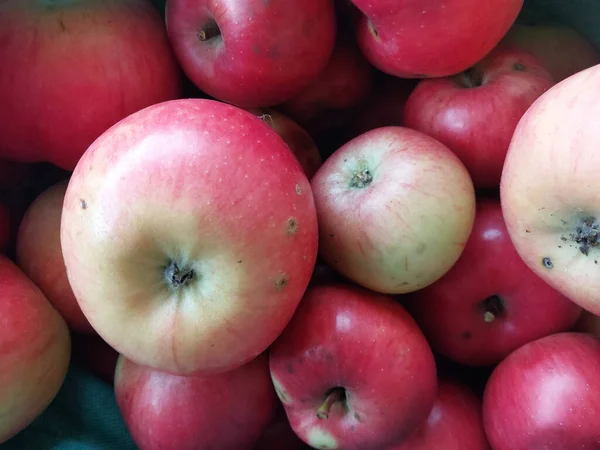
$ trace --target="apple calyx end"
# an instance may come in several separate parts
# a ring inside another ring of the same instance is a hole
[[[221,36],[221,30],[217,24],[214,20],[210,20],[203,25],[197,32],[197,39],[201,42],[205,42]]]
[[[595,216],[585,216],[580,219],[570,237],[575,243],[579,245],[579,249],[581,253],[587,256],[590,249],[596,247],[600,242],[600,224]]]
[[[345,408],[346,396],[346,392],[344,388],[340,387],[335,387],[328,391],[323,402],[318,409],[316,414],[318,419],[322,420],[329,418],[329,414],[334,404],[338,402],[342,402]]]
[[[497,317],[501,317],[505,312],[505,305],[503,300],[500,296],[496,295],[492,295],[485,299],[483,303],[484,311],[483,315],[483,319],[485,323],[493,323]]]
[[[175,261],[171,261],[165,268],[165,277],[170,289],[176,290],[186,285],[193,279],[196,277],[196,273],[192,268],[188,267],[180,267]]]
[[[367,161],[361,160],[357,169],[353,171],[349,183],[349,187],[357,189],[363,189],[372,183],[373,179],[373,174],[367,166]]]

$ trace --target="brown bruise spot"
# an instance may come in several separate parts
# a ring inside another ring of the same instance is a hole
[[[284,289],[289,283],[289,276],[285,273],[280,273],[278,277],[276,279],[274,284],[276,289],[280,291]]]
[[[290,217],[286,222],[286,233],[291,236],[295,235],[298,231],[298,227],[299,228],[297,219],[294,217]]]

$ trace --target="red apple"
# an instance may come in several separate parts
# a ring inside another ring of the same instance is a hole
[[[445,273],[458,259],[470,234],[475,212],[475,197],[473,185],[464,166],[448,148],[436,140],[420,132],[401,127],[383,127],[365,133],[346,143],[324,162],[311,181],[318,213],[320,234],[319,253],[324,262],[347,278],[362,286],[378,292],[395,294],[411,292],[431,284]]]
[[[291,318],[309,282],[315,263],[318,243],[316,210],[310,184],[301,166],[281,137],[254,114],[226,103],[203,99],[180,99],[152,106],[133,114],[105,132],[86,152],[72,174],[65,197],[61,225],[61,243],[69,281],[83,312],[102,338],[120,353],[139,364],[178,374],[214,373],[238,367],[264,351],[274,341]]]
[[[476,188],[498,188],[504,161],[512,136],[519,120],[535,100],[554,84],[553,78],[531,54],[513,49],[497,49],[463,73],[451,77],[423,80],[418,84],[407,100],[404,111],[404,125],[423,132],[437,139],[449,147],[467,167]]]
[[[529,109],[520,121],[510,145],[503,171],[500,190],[503,212],[509,234],[518,253],[528,266],[550,285],[579,305],[595,314],[600,314],[600,278],[598,274],[600,258],[600,186],[597,181],[600,170],[600,129],[591,118],[600,117],[600,64],[565,79],[543,94]]]
[[[170,49],[163,20],[156,8],[147,0],[71,0],[67,1],[9,0],[0,3],[0,59],[3,63],[0,72],[0,157],[25,162],[47,161],[71,171],[87,147],[106,129],[129,114],[149,105],[178,97],[181,89],[180,70]]]
[[[435,361],[429,345],[415,322],[402,306],[389,296],[376,293],[351,284],[330,284],[309,287],[293,318],[269,351],[271,376],[279,398],[284,406],[292,428],[302,440],[317,449],[333,449],[356,450],[382,448],[399,443],[415,431],[427,417],[431,410],[436,397],[437,379]]]
[[[539,449],[558,450],[597,449],[600,441],[600,376],[600,340],[592,336],[579,333],[559,333],[536,340],[518,349],[499,364],[492,373],[485,390],[483,400],[483,419],[486,433],[493,450],[526,450]]]
[[[555,290],[528,268],[518,255],[508,235],[499,200],[478,199],[474,226],[465,249],[457,262],[444,277],[428,287],[414,293],[407,303],[407,307],[427,337],[434,350],[459,363],[474,366],[490,366],[498,363],[509,354],[526,343],[550,334],[568,330],[576,321],[581,313],[581,308]]]
[[[408,78],[442,77],[456,74],[465,70],[476,63],[494,48],[514,23],[523,5],[523,0],[419,0],[351,0],[364,13],[356,25],[357,39],[363,53],[374,66],[384,72],[397,77]]]
[[[67,179],[55,184],[41,193],[31,204],[22,219],[17,233],[16,246],[16,262],[25,273],[41,290],[65,320],[70,329],[84,333],[95,334],[95,331],[83,313],[74,295],[67,275],[61,247],[60,237],[61,217],[64,198],[68,183]]]
[[[528,25],[518,23],[513,25],[501,42],[501,45],[508,45],[517,47],[530,52],[535,55],[542,64],[554,78],[555,82],[559,82],[572,75],[600,63],[600,51],[593,46],[589,41],[576,30],[568,26],[555,24],[549,25],[544,24]]]
[[[435,449],[452,450],[490,450],[483,426],[481,400],[461,382],[453,379],[441,378],[438,383],[438,393],[437,398],[427,420],[414,434],[397,446],[394,446],[386,450],[431,450]]]
[[[71,332],[72,350],[72,360],[80,364],[84,368],[103,381],[111,385],[113,384],[117,361],[119,354],[100,337],[96,334]]]
[[[70,356],[70,341],[68,329],[64,321],[35,285],[14,263],[4,256],[0,255],[0,316],[1,320],[0,337],[0,443],[5,442],[27,427],[45,410],[55,397],[63,383],[67,373]]]
[[[9,247],[11,238],[11,220],[9,211],[7,207],[2,203],[0,203],[0,254],[6,252]]]
[[[324,69],[333,50],[337,26],[333,3],[329,0],[299,0],[277,1],[253,0],[168,0],[166,8],[166,24],[172,47],[186,75],[204,92],[217,99],[245,107],[260,107],[276,105],[292,97],[313,80]]]
[[[140,450],[195,450],[199,449],[229,450],[252,449],[256,444],[263,430],[267,427],[275,413],[277,399],[269,376],[268,359],[264,354],[236,369],[216,375],[206,376],[182,376],[164,373],[135,363],[120,356],[115,374],[115,393],[117,402],[127,427]]]

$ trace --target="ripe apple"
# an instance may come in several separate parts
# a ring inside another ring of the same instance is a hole
[[[11,236],[11,220],[9,211],[7,207],[2,203],[0,203],[0,254],[5,253],[8,249],[10,244]]]
[[[514,350],[528,342],[547,335],[567,330],[573,326],[581,314],[581,308],[550,286],[527,267],[516,251],[508,235],[499,200],[479,199],[473,228],[465,249],[456,264],[437,282],[413,294],[406,305],[428,339],[434,350],[459,363],[472,366],[490,366],[498,363]]]
[[[593,46],[586,38],[573,28],[565,25],[551,24],[539,24],[531,25],[515,23],[501,41],[500,45],[514,46],[533,53],[552,76],[555,82],[559,82],[572,75],[600,63],[600,51]]]
[[[423,334],[407,311],[390,296],[376,293],[352,284],[333,283],[309,287],[293,318],[269,351],[271,376],[278,396],[283,404],[292,428],[301,439],[316,449],[341,449],[348,450],[377,449],[396,444],[414,432],[428,416],[433,406],[437,391],[437,374],[433,354]]]
[[[77,362],[84,368],[106,383],[113,385],[116,366],[119,354],[99,336],[95,334],[71,332],[72,354],[72,360]]]
[[[128,429],[140,450],[185,450],[210,449],[229,450],[252,449],[274,416],[277,404],[277,399],[269,374],[268,358],[263,354],[240,367],[223,373],[206,376],[196,375],[185,376],[170,374],[139,365],[121,355],[117,363],[114,385],[116,400]]]
[[[333,51],[337,27],[333,3],[329,0],[299,0],[277,1],[253,0],[168,0],[166,6],[166,25],[172,47],[184,72],[201,90],[214,98],[244,107],[256,107],[273,106],[285,101],[296,94],[316,77],[325,67]]]
[[[232,105],[208,99],[181,99],[154,105],[129,116],[103,134],[86,152],[72,174],[65,197],[61,225],[61,243],[69,281],[83,312],[102,338],[119,352],[140,365],[178,374],[214,373],[238,367],[264,351],[281,332],[293,314],[309,282],[315,264],[318,240],[317,216],[310,184],[301,166],[280,136],[255,115]]]
[[[364,55],[376,67],[385,73],[402,78],[419,78],[448,76],[464,71],[481,59],[495,47],[514,23],[523,5],[523,0],[420,0],[351,0],[363,14],[356,25],[357,40]]]
[[[597,449],[600,441],[600,430],[598,426],[600,418],[600,340],[590,335],[569,332],[551,335],[529,343],[515,351],[499,364],[492,373],[485,390],[483,400],[483,418],[485,430],[493,450],[518,450],[549,449],[556,450]]]
[[[0,254],[0,315],[1,319],[0,344],[0,443],[7,441],[32,423],[48,406],[55,397],[63,383],[67,373],[70,356],[70,339],[67,326],[61,317],[31,280],[10,260]]]
[[[537,98],[555,84],[553,78],[532,55],[524,51],[512,49],[497,49],[467,70],[455,76],[420,81],[407,100],[404,110],[404,125],[423,132],[437,139],[449,147],[467,167],[476,188],[498,188],[504,161],[512,136],[520,118]]]
[[[16,245],[16,262],[24,272],[40,289],[65,320],[70,329],[84,333],[95,334],[95,331],[83,313],[76,299],[67,276],[60,239],[61,218],[64,198],[68,183],[67,179],[55,184],[43,192],[32,202],[21,221],[17,234]]]
[[[438,395],[428,418],[416,432],[398,446],[391,447],[386,450],[431,450],[435,449],[452,450],[490,450],[483,426],[481,400],[459,380],[442,378],[438,382]]]
[[[445,273],[458,259],[470,233],[475,213],[475,195],[473,185],[465,167],[448,148],[433,138],[412,129],[391,126],[378,128],[362,134],[346,143],[327,159],[311,180],[319,220],[320,238],[319,252],[324,262],[347,278],[362,286],[378,292],[396,294],[411,292],[431,284]]]
[[[503,170],[500,190],[503,212],[509,234],[518,253],[528,266],[549,284],[579,305],[595,314],[600,314],[600,278],[598,274],[600,258],[600,203],[600,191],[597,180],[600,169],[600,130],[591,118],[600,116],[600,64],[565,79],[544,93],[528,110],[520,121],[510,145]]]
[[[87,147],[104,131],[119,120],[144,107],[163,101],[179,97],[181,89],[181,72],[169,46],[163,18],[148,0],[71,0],[67,1],[10,0],[0,2],[0,59],[3,63],[0,70],[0,157],[25,162],[47,161],[71,171]]]

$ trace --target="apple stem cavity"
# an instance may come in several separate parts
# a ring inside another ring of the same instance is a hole
[[[317,411],[317,417],[320,419],[328,419],[331,409],[335,403],[340,402],[344,403],[344,407],[346,407],[346,390],[341,387],[335,387],[328,391],[326,395],[325,399]]]
[[[221,31],[217,23],[213,20],[208,21],[210,22],[205,23],[203,27],[198,30],[197,37],[199,41],[204,42],[209,41],[213,39],[221,37]]]
[[[195,277],[195,273],[193,269],[187,267],[181,268],[179,266],[176,262],[172,261],[167,266],[165,270],[165,275],[167,282],[169,286],[172,290],[176,290],[183,286],[187,284]]]
[[[497,317],[502,316],[505,310],[505,306],[503,301],[498,295],[493,295],[484,300],[484,309],[483,320],[487,323],[491,323],[495,321]]]

